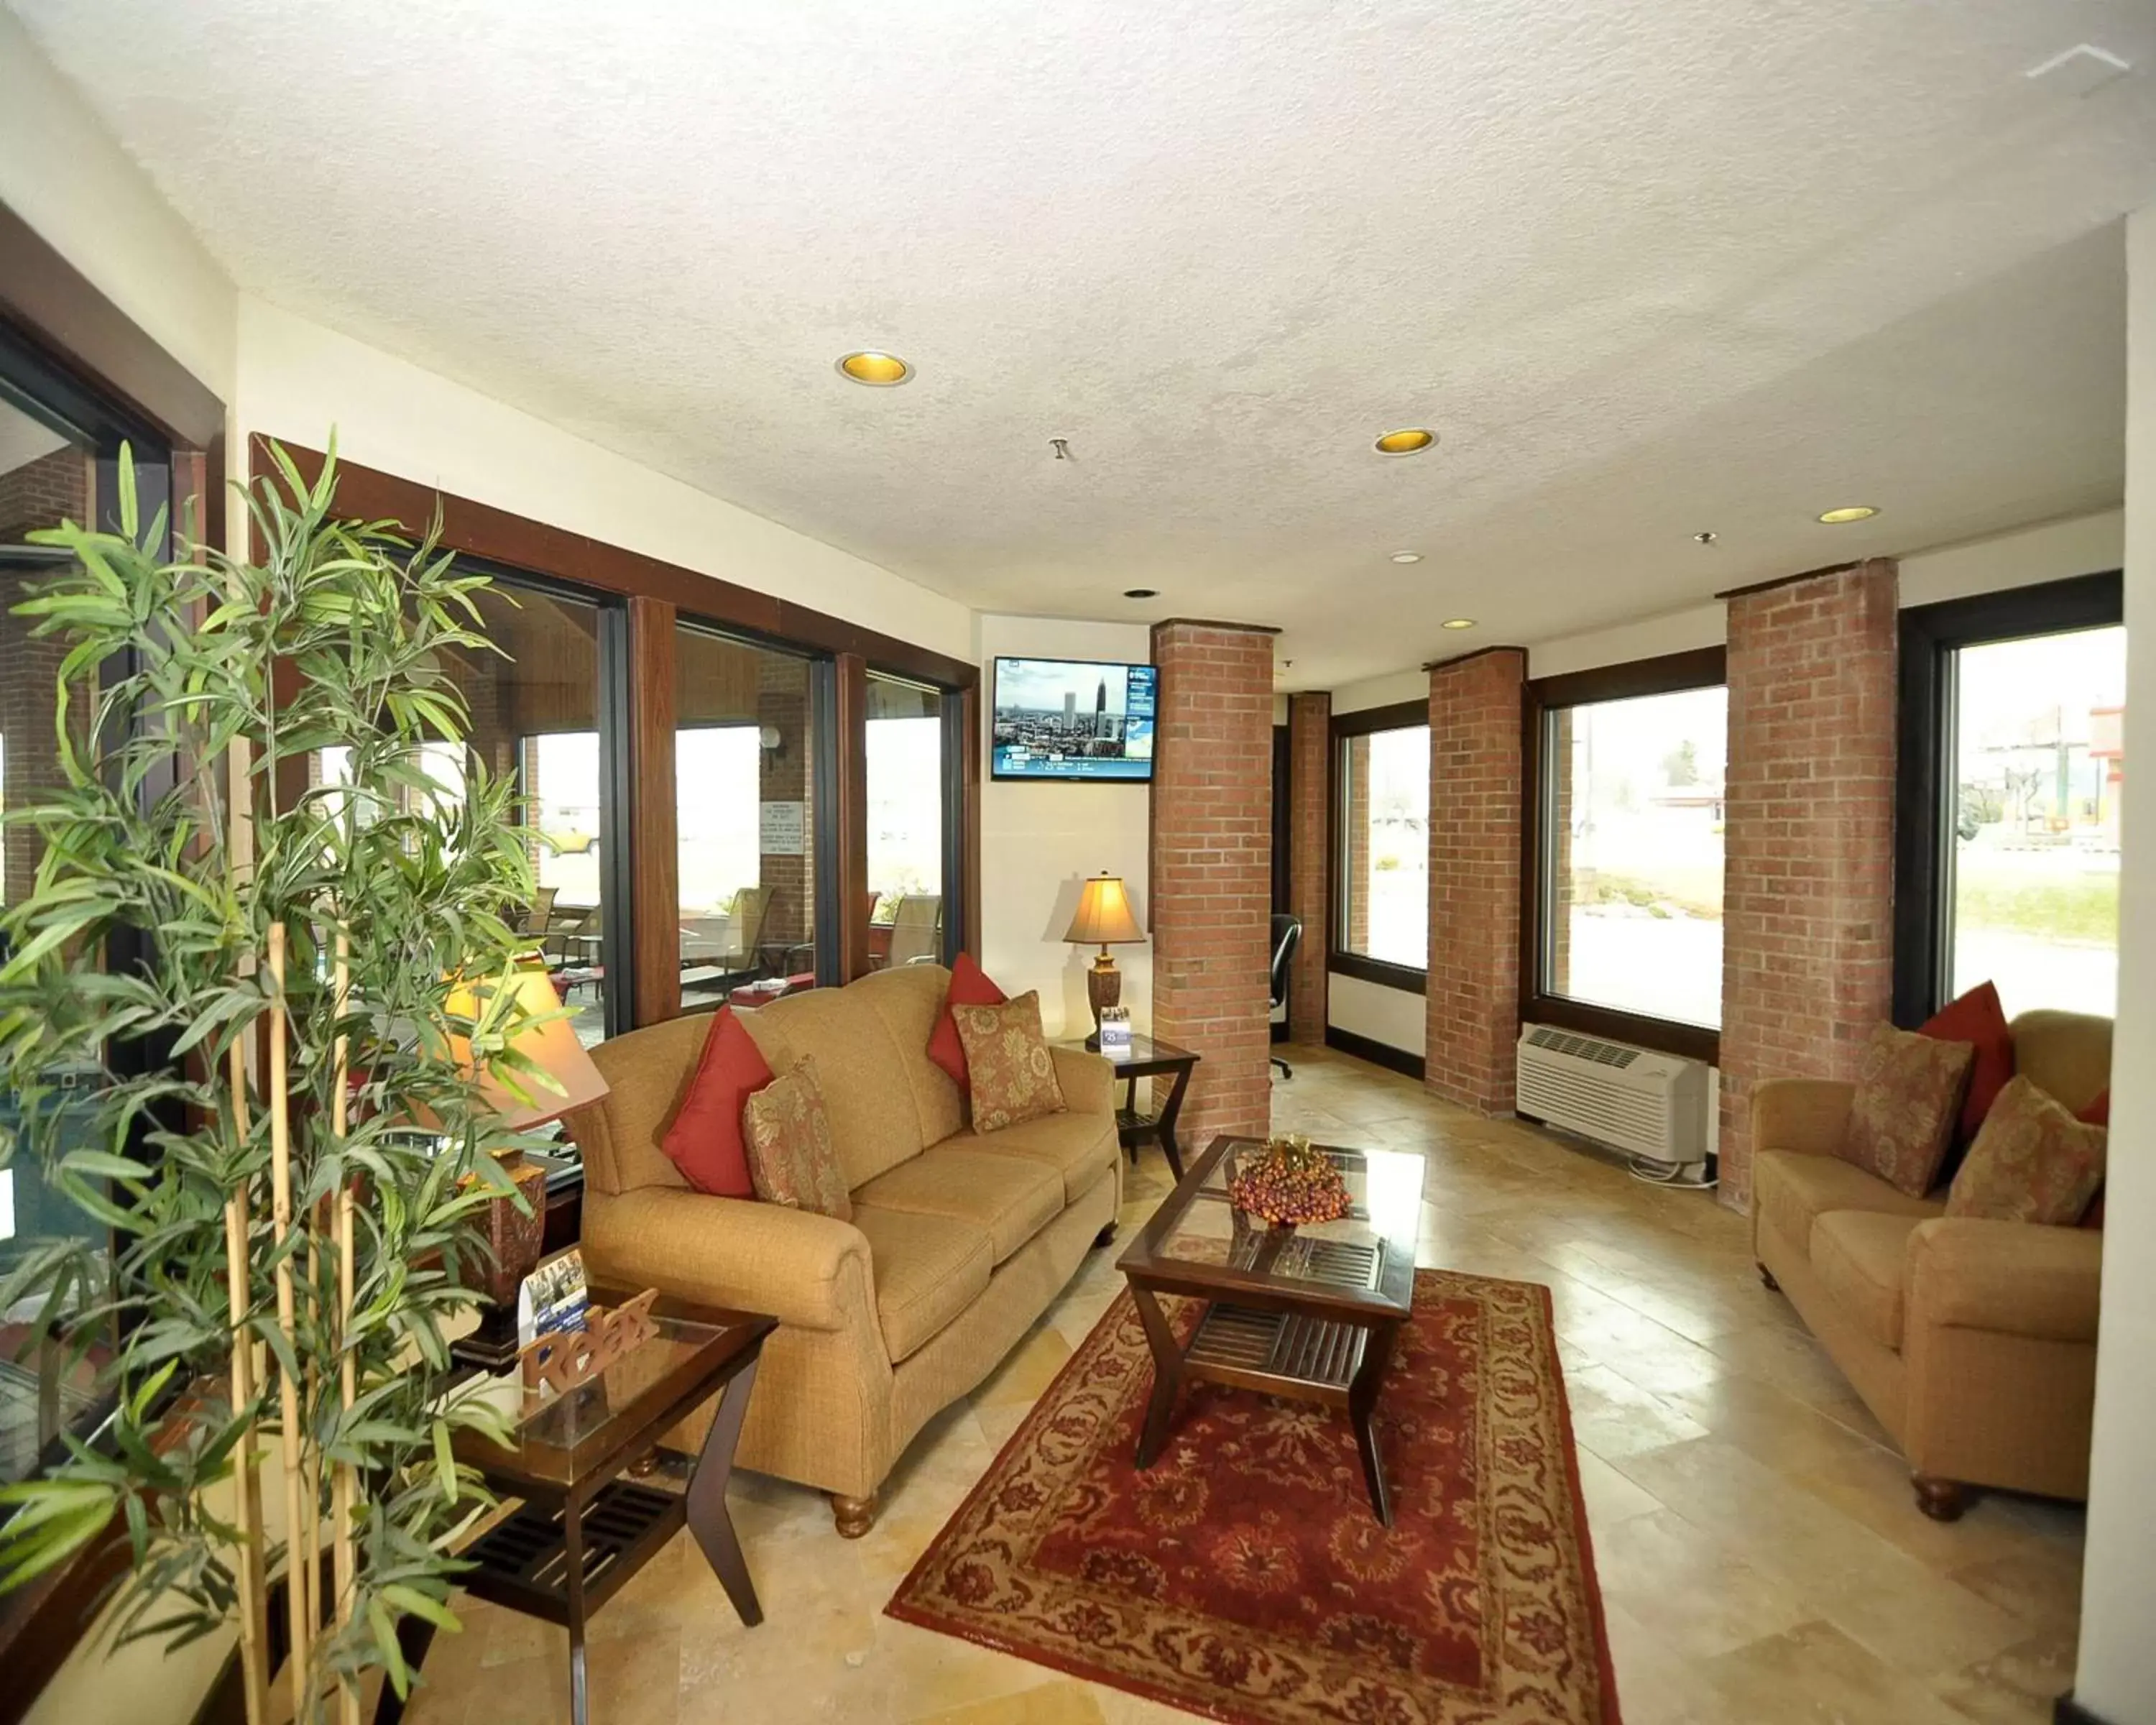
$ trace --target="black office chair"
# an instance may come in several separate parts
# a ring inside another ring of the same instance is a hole
[[[1270,1009],[1277,1009],[1284,1004],[1287,994],[1289,967],[1302,936],[1301,919],[1292,915],[1276,914],[1270,917],[1271,960],[1270,968]],[[1286,1060],[1274,1055],[1270,1061],[1287,1080],[1293,1077],[1292,1068]]]

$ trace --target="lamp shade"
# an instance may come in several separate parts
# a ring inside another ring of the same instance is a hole
[[[1146,937],[1136,921],[1122,879],[1105,874],[1087,880],[1065,940],[1072,944],[1109,944],[1140,942]]]
[[[499,1115],[508,1129],[522,1132],[549,1122],[607,1096],[609,1088],[575,1034],[568,1014],[562,1009],[551,978],[542,967],[522,966],[504,980],[461,983],[451,993],[446,1009],[451,1016],[476,1020],[495,1010],[504,987],[513,993],[506,1045],[559,1088],[552,1089],[532,1070],[511,1069],[498,1063],[498,1056],[480,1060],[466,1038],[451,1037],[452,1055],[477,1078],[483,1103]]]

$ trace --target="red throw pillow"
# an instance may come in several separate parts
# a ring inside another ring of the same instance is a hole
[[[748,1096],[770,1083],[774,1076],[752,1040],[730,1009],[721,1008],[715,1015],[699,1064],[678,1114],[662,1139],[662,1147],[695,1189],[712,1195],[749,1199],[756,1196],[742,1132],[742,1111]]]
[[[2108,1126],[2109,1106],[2109,1092],[2107,1088],[2076,1114],[2076,1119],[2087,1123]],[[2086,1229],[2102,1230],[2104,1224],[2105,1195],[2101,1188],[2077,1225]]]
[[[952,964],[951,983],[945,1004],[932,1031],[927,1050],[929,1058],[951,1076],[963,1093],[969,1086],[968,1067],[952,1009],[954,1005],[997,1006],[1006,1004],[1008,998],[1003,990],[986,977],[971,955],[962,950]]]
[[[1977,1050],[1953,1142],[1955,1150],[1964,1149],[1974,1139],[1998,1093],[2015,1075],[2014,1054],[2009,1026],[1994,984],[1988,980],[1948,1004],[1919,1028],[1919,1033],[1938,1040],[1968,1042]]]

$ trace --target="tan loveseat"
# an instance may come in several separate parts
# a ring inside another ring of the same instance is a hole
[[[2100,1230],[1944,1216],[1943,1191],[1914,1199],[1835,1156],[1853,1093],[1851,1085],[1820,1080],[1772,1080],[1758,1086],[1753,1107],[1754,1253],[1770,1287],[1779,1286],[1910,1461],[1920,1507],[1940,1520],[1960,1514],[1969,1485],[1994,1486],[2074,1499],[2087,1497],[2102,1235]],[[2011,1024],[2017,1071],[2075,1111],[2109,1087],[2112,1021],[2051,1010],[2019,1016]]]
[[[587,1163],[582,1249],[594,1279],[658,1289],[706,1303],[774,1314],[781,1323],[765,1347],[737,1451],[739,1464],[830,1492],[840,1532],[856,1538],[871,1525],[877,1487],[927,1420],[981,1381],[1045,1310],[1119,1211],[1122,1174],[1110,1064],[1094,1055],[1053,1051],[1068,1111],[982,1137],[968,1130],[961,1090],[925,1053],[950,983],[947,970],[923,963],[879,972],[843,988],[803,992],[740,1017],[774,1071],[814,1055],[855,1210],[852,1220],[691,1190],[659,1145],[699,1061],[710,1016],[684,1017],[610,1040],[593,1051],[611,1094],[570,1122]],[[714,1411],[708,1406],[675,1440],[700,1439]]]

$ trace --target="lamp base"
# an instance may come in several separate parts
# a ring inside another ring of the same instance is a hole
[[[1105,946],[1087,973],[1087,995],[1094,1021],[1094,1030],[1086,1044],[1089,1049],[1098,1050],[1101,1016],[1104,1009],[1119,1004],[1122,978]]]
[[[491,1304],[482,1308],[481,1321],[477,1329],[451,1344],[451,1358],[457,1362],[490,1373],[498,1373],[516,1364],[521,1353],[516,1306]]]

